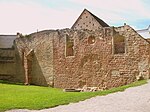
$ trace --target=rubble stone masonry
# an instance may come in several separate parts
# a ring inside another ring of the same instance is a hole
[[[149,77],[150,45],[148,41],[143,38],[130,27],[131,26],[126,25],[121,27],[111,27],[101,28],[95,31],[83,30],[73,30],[69,29],[57,30],[52,30],[44,31],[32,34],[27,37],[19,38],[15,40],[15,45],[18,50],[20,59],[22,59],[22,49],[25,48],[27,49],[25,53],[27,54],[31,49],[34,51],[30,75],[31,80],[30,83],[32,84],[56,87],[61,88],[81,88],[85,85],[89,87],[98,87],[102,89],[108,89],[110,88],[128,84],[137,80],[137,77],[140,76],[146,79]],[[114,41],[113,41],[115,32],[116,33],[124,37],[125,41],[125,52],[121,53],[115,54],[114,49]],[[70,48],[68,47],[67,40],[68,36],[73,43]],[[73,52],[71,56],[66,55],[69,49],[69,52]]]

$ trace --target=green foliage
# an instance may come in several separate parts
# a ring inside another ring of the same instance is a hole
[[[25,35],[19,34],[19,37],[22,38],[30,38],[32,36],[28,35]]]
[[[92,92],[64,92],[60,89],[46,87],[32,86],[16,85],[8,84],[0,83],[0,112],[3,111],[13,109],[40,109],[58,106],[59,105],[69,104],[71,102],[77,102],[83,100],[99,95],[105,95],[116,92],[120,91],[124,91],[127,88],[141,85],[147,83],[147,81],[146,80],[142,80],[128,85],[119,87],[117,88],[113,88],[109,90],[104,91]]]
[[[0,84],[3,84],[1,83],[6,84],[10,84],[19,85],[23,85],[23,83],[17,83],[8,81],[2,80],[0,80]]]
[[[28,38],[32,37],[30,35],[25,35],[24,37]]]

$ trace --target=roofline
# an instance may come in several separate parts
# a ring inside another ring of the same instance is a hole
[[[84,9],[75,22],[72,26],[71,29],[72,29],[74,25],[75,25],[81,16],[84,12],[85,11],[89,11],[86,9]]]
[[[138,30],[135,31],[142,31],[149,30],[150,29],[150,25],[147,27],[149,28]]]
[[[81,16],[84,13],[84,11],[86,11],[91,14],[90,15],[94,17],[95,20],[103,27],[96,18],[100,19],[103,22],[107,25],[107,27],[109,27],[109,25],[101,19],[94,15],[94,14],[89,11],[86,8],[82,12],[76,21],[75,21],[75,23],[72,25],[71,30],[80,18]],[[95,16],[95,17],[94,17]],[[95,17],[96,17],[96,18]]]
[[[129,27],[133,29],[133,32],[134,30],[142,39],[143,39],[150,44],[150,42],[145,38],[141,35],[135,30],[134,29],[135,28],[132,28],[132,27],[128,25]]]
[[[4,34],[0,35],[1,36],[18,36],[16,35],[2,35]]]
[[[103,27],[110,27],[108,24],[98,17],[89,11],[87,10],[94,18],[94,20],[95,18],[97,22]],[[107,26],[103,26],[102,24],[100,24],[99,20],[105,24]]]
[[[141,31],[145,31],[149,29],[142,29],[140,30],[136,30],[137,32]]]

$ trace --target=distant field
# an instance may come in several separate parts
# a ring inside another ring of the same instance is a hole
[[[11,84],[7,84],[3,82],[0,82],[0,112],[7,110],[14,109],[40,109],[54,107],[60,105],[68,104],[72,102],[77,102],[83,100],[99,95],[105,95],[119,91],[122,91],[130,87],[139,86],[143,84],[146,84],[147,82],[146,80],[142,80],[128,85],[119,87],[104,91],[92,92],[64,92],[60,89],[46,87],[34,86],[28,86]]]

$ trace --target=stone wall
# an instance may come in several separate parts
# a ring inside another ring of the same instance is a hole
[[[16,70],[15,57],[15,53],[13,48],[1,48],[0,51],[0,80],[6,80],[11,81],[9,80],[14,80],[14,75],[16,74]]]
[[[57,38],[56,33],[57,35],[56,31],[42,31],[42,32],[31,34],[31,35],[16,39],[15,42],[17,49],[18,49],[20,61],[18,62],[22,62],[23,61],[22,50],[24,50],[24,55],[27,56],[27,54],[31,51],[29,50],[33,50],[32,61],[32,66],[28,66],[26,67],[31,70],[29,78],[30,78],[29,81],[30,84],[40,85],[47,86],[53,86],[53,38]],[[22,73],[20,74],[24,75],[26,74]],[[32,68],[29,68],[27,67],[31,67]],[[27,69],[25,68],[23,68],[23,69]],[[21,68],[22,70],[22,66]]]
[[[93,31],[98,29],[102,27],[94,17],[86,10],[80,15],[80,16],[73,26],[72,29],[77,30],[85,29],[92,30],[93,30]]]
[[[0,80],[6,80],[12,82],[24,82],[24,76],[23,74],[24,72],[22,68],[21,70],[22,64],[19,57],[18,52],[16,48],[0,48]]]
[[[65,30],[60,31],[60,35],[59,38],[54,39],[54,74],[55,72],[54,85],[55,87],[64,88],[81,88],[85,85],[87,86],[98,87],[102,89],[104,89],[121,86],[122,85],[128,84],[134,81],[135,81],[137,76],[142,75],[145,79],[149,77],[149,42],[148,42],[135,32],[131,27],[127,26],[122,26],[124,27],[116,28],[103,28],[94,32],[89,31],[77,30],[79,31]],[[125,53],[121,54],[114,54],[113,51],[113,36],[114,30],[125,37]],[[66,47],[65,45],[65,41],[66,35],[70,37],[70,38],[74,38],[74,56],[70,56],[66,57],[65,52]],[[91,35],[95,37],[94,43],[90,44],[88,43],[88,39]]]
[[[13,46],[13,42],[16,38],[18,36],[14,35],[0,35],[0,48],[12,48]]]
[[[136,33],[131,27],[127,26],[124,26],[116,28],[112,27],[102,28],[94,32],[87,30],[74,30],[68,29],[38,32],[25,37],[16,39],[15,42],[15,46],[18,52],[18,59],[21,59],[16,63],[22,63],[22,52],[23,48],[26,57],[30,50],[33,50],[32,65],[30,69],[31,70],[30,75],[30,84],[58,87],[59,88],[81,88],[85,85],[89,87],[98,87],[101,89],[106,89],[123,85],[128,84],[136,80],[138,76],[140,76],[146,79],[149,78],[149,59],[150,61],[149,52],[149,42]],[[117,33],[125,38],[125,53],[114,54],[114,33]],[[71,45],[73,52],[70,57],[66,55],[68,43],[66,43],[66,37],[69,37],[73,44]],[[16,72],[19,73],[23,76],[25,75],[23,66],[17,66],[20,71]]]

